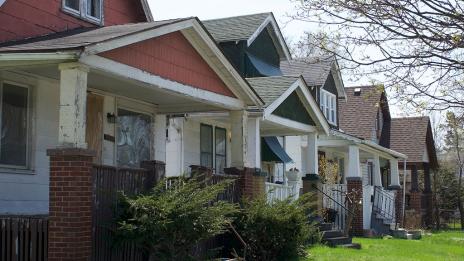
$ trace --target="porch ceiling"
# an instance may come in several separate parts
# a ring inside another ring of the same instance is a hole
[[[159,88],[156,86],[109,74],[98,70],[92,69],[88,75],[88,84],[89,90],[101,91],[113,95],[132,99],[152,104],[156,107],[157,112],[165,114],[197,112],[224,111],[224,108],[189,97]],[[52,79],[59,81],[60,77],[60,73],[56,65],[49,65],[37,67],[26,67],[21,69],[21,71],[35,75]]]

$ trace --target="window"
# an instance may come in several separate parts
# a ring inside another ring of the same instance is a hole
[[[7,83],[0,84],[1,92],[1,100],[0,113],[1,117],[0,126],[1,133],[0,138],[0,165],[24,168],[28,168],[28,154],[29,132],[29,88]]]
[[[227,141],[226,134],[226,129],[216,127],[215,130],[215,167],[217,172],[220,173],[224,173],[224,169],[226,166],[226,149],[227,149],[226,145]]]
[[[152,132],[152,117],[148,115],[124,109],[118,109],[117,140],[117,162],[118,166],[123,167],[137,168],[140,167],[140,162],[150,159],[151,154]]]
[[[200,166],[207,167],[216,170],[216,173],[224,174],[224,169],[227,163],[227,133],[226,129],[218,127],[214,127],[210,125],[201,124],[200,129]]]
[[[335,95],[324,90],[321,90],[320,97],[320,106],[321,110],[328,121],[330,123],[334,125],[337,125],[337,114],[336,110],[337,106],[336,95]]]
[[[213,168],[213,130],[212,126],[208,125],[201,124],[200,131],[200,155],[201,153],[200,165],[204,167]]]
[[[88,21],[95,23],[102,24],[102,18],[103,0],[63,0],[63,9],[64,11],[77,16]]]

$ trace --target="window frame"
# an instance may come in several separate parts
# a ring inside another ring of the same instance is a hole
[[[337,100],[336,95],[327,91],[323,89],[321,89],[320,94],[320,108],[325,117],[330,124],[337,126]]]
[[[215,165],[215,135],[213,125],[212,125],[201,123],[200,126],[200,164],[202,167],[206,167],[209,168],[210,166],[203,166],[202,161],[202,157],[204,153],[209,154],[210,154],[211,166],[211,168],[214,169]],[[211,148],[211,152],[204,152],[202,149],[202,131],[203,127],[206,127],[210,129],[211,131],[211,144],[212,144]]]
[[[213,134],[214,138],[214,167],[217,173],[219,173],[223,172],[223,170],[219,170],[217,166],[217,156],[223,157],[225,162],[225,167],[227,167],[227,130],[228,129],[216,126],[215,125]],[[224,155],[218,154],[217,151],[217,130],[224,131],[224,143],[225,141],[224,148]]]
[[[22,84],[17,82],[5,80],[0,80],[0,131],[1,129],[2,119],[3,111],[2,113],[3,108],[2,104],[3,96],[3,87],[5,83],[8,84],[27,89],[27,100],[26,111],[27,109],[26,118],[27,125],[26,134],[26,156],[25,165],[18,165],[0,164],[0,168],[10,169],[27,170],[31,169],[31,143],[32,133],[31,126],[32,128],[31,117],[31,95],[32,93],[30,85]],[[0,150],[1,148],[1,142],[0,144]]]
[[[88,7],[87,2],[90,0],[76,0],[79,1],[79,10],[76,10],[66,5],[66,0],[62,0],[62,8],[63,12],[84,20],[91,23],[99,25],[104,25],[104,0],[96,0],[94,1],[99,1],[100,7],[100,18],[94,17],[90,15],[87,14],[87,5]]]

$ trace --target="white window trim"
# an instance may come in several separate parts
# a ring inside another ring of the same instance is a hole
[[[26,145],[26,165],[22,166],[23,165],[14,165],[0,164],[0,168],[5,169],[27,170],[31,170],[31,141],[32,137],[31,110],[32,110],[31,105],[31,96],[32,92],[31,90],[31,86],[12,81],[4,80],[0,80],[0,115],[2,115],[2,106],[3,90],[3,86],[5,83],[20,87],[26,88],[28,97],[27,98],[27,117],[26,115],[27,122]],[[1,116],[0,118],[0,131],[1,129]]]
[[[79,9],[81,10],[76,10],[67,6],[66,5],[66,0],[62,0],[62,9],[64,12],[77,17],[86,21],[89,22],[99,25],[104,25],[104,10],[103,12],[104,6],[104,0],[100,0],[100,18],[92,17],[94,16],[87,15],[87,0],[79,0]]]
[[[333,94],[325,90],[321,89],[320,94],[320,106],[321,110],[329,123],[333,125],[337,126],[337,100],[336,95]],[[333,110],[334,114],[334,116],[332,120],[331,114]],[[328,108],[328,112],[327,114],[327,110]]]

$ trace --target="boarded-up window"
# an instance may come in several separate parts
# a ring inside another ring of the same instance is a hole
[[[86,141],[88,145],[88,148],[93,150],[96,152],[96,156],[94,159],[94,163],[100,164],[101,162],[102,151],[103,133],[103,97],[99,95],[92,94],[88,94],[87,99],[87,105],[86,128]]]
[[[136,168],[140,167],[140,162],[150,160],[151,153],[152,133],[152,117],[148,115],[120,108],[118,111],[117,138],[117,164],[121,167],[131,167]]]

